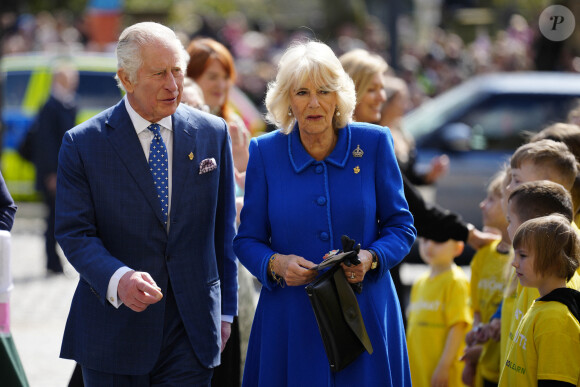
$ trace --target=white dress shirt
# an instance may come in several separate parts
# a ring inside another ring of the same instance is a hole
[[[124,99],[126,108],[138,136],[147,160],[149,156],[150,143],[154,137],[153,132],[147,128],[153,123],[144,119],[134,110],[125,95]],[[169,207],[168,213],[167,226],[168,232],[171,214],[172,172],[173,140],[173,136],[172,117],[168,116],[157,122],[161,128],[161,135],[167,149],[168,157],[168,177],[169,199],[168,203]],[[107,299],[115,308],[119,308],[123,303],[118,296],[118,285],[121,278],[124,274],[132,270],[131,268],[124,266],[116,271],[110,279],[107,291]],[[233,323],[233,316],[227,315],[222,315],[221,320],[229,323]]]
[[[125,95],[124,99],[125,105],[148,162],[149,154],[150,144],[154,136],[153,132],[147,128],[153,123],[144,119],[134,110]],[[169,228],[171,212],[172,172],[173,140],[173,136],[172,117],[168,116],[157,122],[161,128],[161,135],[167,149],[168,163],[168,186],[169,198],[168,203],[169,207],[168,211],[167,226]],[[107,291],[107,299],[111,304],[117,308],[123,304],[119,298],[117,292],[119,281],[124,274],[132,270],[128,266],[123,266],[116,271],[111,278],[109,284]]]

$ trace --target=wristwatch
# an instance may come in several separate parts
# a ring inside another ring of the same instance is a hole
[[[378,259],[377,255],[375,251],[371,249],[367,250],[371,253],[372,257],[372,261],[370,269],[373,270],[374,270],[377,268],[378,264]]]

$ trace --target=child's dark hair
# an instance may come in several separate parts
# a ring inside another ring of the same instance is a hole
[[[554,275],[560,278],[565,278],[568,282],[579,267],[580,241],[579,237],[568,219],[558,214],[553,214],[528,220],[521,224],[517,230],[513,242],[514,249],[523,248],[527,249],[534,257],[534,271],[544,276],[549,275]]]
[[[513,211],[522,222],[530,219],[555,213],[561,215],[572,222],[574,214],[574,210],[570,193],[560,184],[546,180],[539,180],[525,183],[517,187],[510,195],[508,201]]]

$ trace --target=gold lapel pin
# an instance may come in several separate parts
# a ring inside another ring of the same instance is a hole
[[[352,155],[357,158],[362,158],[364,154],[363,150],[360,147],[360,145],[357,145],[357,147],[354,151],[353,149]]]
[[[190,152],[190,154],[188,156],[190,160],[193,160],[194,156],[193,152]]]
[[[360,172],[360,168],[361,167],[357,166],[353,169],[355,174],[358,174]]]

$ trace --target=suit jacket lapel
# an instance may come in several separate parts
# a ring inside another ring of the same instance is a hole
[[[109,141],[128,171],[143,194],[159,220],[163,224],[163,216],[160,204],[147,161],[140,142],[124,104],[124,99],[113,110],[107,122],[109,128],[108,135]]]
[[[185,189],[186,182],[195,169],[199,162],[196,152],[196,138],[199,129],[190,121],[189,116],[183,115],[179,107],[173,117],[173,121],[174,139],[173,144],[172,189],[171,212],[175,213]]]

